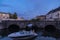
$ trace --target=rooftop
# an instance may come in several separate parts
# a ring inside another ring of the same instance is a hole
[[[53,13],[59,11],[60,11],[60,7],[59,7],[55,9],[54,9],[50,11],[49,11],[47,15],[51,13]]]
[[[0,14],[10,14],[5,12],[4,12],[0,12]]]
[[[45,17],[47,15],[39,15],[41,16],[36,16],[39,17]]]

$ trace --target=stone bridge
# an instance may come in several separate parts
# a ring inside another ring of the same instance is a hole
[[[41,28],[39,27],[43,28],[51,26],[56,28],[59,29],[60,29],[60,21],[37,21],[25,20],[1,20],[0,23],[0,29],[3,29],[8,28],[14,26],[21,28],[26,28],[27,25],[32,24],[37,26],[35,27],[37,27]]]

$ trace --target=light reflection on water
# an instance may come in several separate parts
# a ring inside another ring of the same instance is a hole
[[[48,37],[46,37],[42,36],[42,32],[37,32],[38,36],[33,40],[56,40],[56,38]],[[4,37],[0,37],[0,40],[13,40],[13,39],[6,37],[2,38]]]

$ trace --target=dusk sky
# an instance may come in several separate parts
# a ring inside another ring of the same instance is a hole
[[[30,19],[35,17],[39,15],[43,15],[46,14],[51,10],[60,6],[60,0],[0,0],[0,12],[11,12],[12,13],[17,12],[18,16],[20,17],[24,17],[26,19]]]

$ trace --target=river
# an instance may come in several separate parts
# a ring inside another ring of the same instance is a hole
[[[43,36],[42,37],[43,32],[39,31],[41,32],[37,32],[38,36],[33,40],[55,40],[57,39],[53,37]],[[13,40],[13,39],[6,37],[0,37],[0,40]],[[58,40],[59,40],[59,39],[58,38]]]

